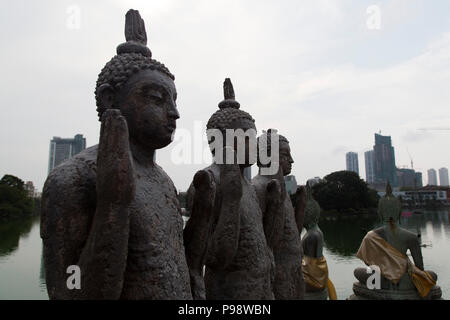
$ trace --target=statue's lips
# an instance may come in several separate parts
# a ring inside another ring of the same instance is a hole
[[[172,132],[175,131],[176,127],[176,124],[168,124],[165,126],[168,130],[168,131]]]

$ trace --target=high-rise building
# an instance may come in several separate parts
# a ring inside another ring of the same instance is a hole
[[[297,183],[296,179],[294,175],[288,175],[284,177],[286,189],[286,192],[291,195],[291,194],[295,194],[297,189]]]
[[[375,134],[374,157],[374,163],[375,183],[381,184],[385,184],[389,181],[392,187],[398,187],[397,174],[397,169],[395,163],[395,153],[392,144],[390,136],[383,136],[380,134]]]
[[[413,188],[417,187],[416,182],[416,174],[414,170],[412,169],[403,169],[397,168],[398,187],[403,188],[407,187],[408,188]]]
[[[358,154],[354,152],[348,152],[346,155],[346,169],[347,171],[351,171],[356,173],[359,175],[358,155]]]
[[[415,173],[416,179],[416,187],[419,188],[423,187],[423,181],[422,174],[421,172],[417,172]]]
[[[369,150],[364,153],[365,159],[366,180],[366,182],[370,184],[375,182],[374,162],[374,152],[373,150]]]
[[[428,185],[432,185],[436,186],[438,185],[437,181],[437,177],[436,170],[434,169],[430,169],[427,171],[428,177]]]
[[[66,138],[54,137],[50,142],[49,162],[48,169],[49,174],[54,168],[67,159],[79,153],[86,148],[86,140],[81,134],[77,134],[74,138]]]
[[[448,169],[443,167],[439,169],[439,178],[440,186],[449,186],[449,178]]]

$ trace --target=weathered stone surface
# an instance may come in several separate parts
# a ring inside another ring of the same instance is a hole
[[[166,67],[151,58],[150,50],[145,50],[146,36],[143,22],[137,11],[132,10],[127,13],[126,33],[128,42],[121,45],[117,55],[103,69],[97,82],[96,95],[99,115],[102,120],[99,145],[90,148],[65,162],[50,173],[44,187],[42,205],[41,236],[43,240],[47,290],[51,299],[191,299],[191,294],[188,270],[183,242],[183,221],[175,187],[163,169],[153,162],[154,151],[168,145],[171,141],[179,115],[175,105],[176,91],[172,76]],[[67,276],[66,270],[72,264],[81,268],[81,289],[69,290],[66,285]]]
[[[304,300],[327,300],[328,298],[328,290],[325,288],[324,290],[316,291],[305,291]]]
[[[313,198],[312,191],[308,183],[306,189],[306,201],[304,219],[304,226],[307,231],[302,240],[303,255],[314,258],[322,258],[323,256],[324,237],[322,232],[318,225],[321,211],[319,203]],[[312,285],[305,280],[305,299],[312,300],[327,300],[328,296],[328,290],[326,286],[323,289],[317,288]]]
[[[252,163],[237,164],[235,159],[234,164],[219,164],[215,163],[196,174],[188,192],[191,217],[187,223],[184,235],[187,255],[191,276],[192,291],[195,298],[218,299],[273,299],[272,285],[273,257],[265,239],[262,219],[262,215],[254,187],[243,177],[243,170]],[[219,105],[220,109],[211,117],[206,128],[219,130],[232,129],[255,129],[254,121],[248,113],[239,110],[239,104],[234,99],[234,91],[228,78],[224,85],[225,100]],[[204,264],[206,268],[203,283],[201,277]],[[234,145],[229,141],[225,141],[225,145],[229,145],[224,151]],[[248,155],[248,145],[246,151]]]
[[[382,226],[372,231],[381,238],[388,244],[398,252],[395,256],[401,254],[408,261],[407,252],[409,251],[413,259],[415,267],[424,271],[424,264],[419,240],[416,234],[399,226],[398,222],[401,212],[401,204],[399,200],[393,196],[389,182],[386,187],[386,195],[379,201],[378,212],[380,219],[383,224]],[[365,268],[360,267],[354,270],[354,275],[360,281],[353,285],[354,295],[352,299],[358,298],[383,300],[390,299],[421,299],[408,271],[404,271],[403,275],[394,281],[388,280],[389,276],[382,272],[380,282],[381,289],[369,290],[365,285],[370,275]],[[440,299],[442,294],[439,286],[434,286],[431,291],[424,299]],[[437,276],[433,271],[425,270],[434,281],[437,281]],[[358,253],[358,256],[361,252],[361,247]],[[371,251],[372,256],[377,256],[373,254]]]
[[[305,287],[301,263],[303,254],[300,236],[301,230],[298,229],[298,224],[302,224],[304,206],[301,201],[305,198],[300,194],[298,195],[299,203],[295,211],[290,198],[286,191],[284,180],[284,176],[290,174],[293,161],[290,152],[289,142],[286,138],[279,136],[279,146],[280,164],[278,173],[274,175],[262,175],[261,171],[252,181],[257,194],[263,216],[264,225],[264,229],[267,241],[273,252],[275,264],[275,277],[273,287],[275,299],[285,299],[290,300],[299,299],[303,299]],[[270,129],[266,134],[270,135]],[[269,143],[271,139],[266,139]]]
[[[349,300],[442,300],[442,292],[440,287],[436,286],[432,288],[428,296],[424,298],[420,297],[416,289],[406,290],[386,290],[380,289],[370,290],[364,285],[359,282],[355,282],[353,285],[354,294],[349,297]]]

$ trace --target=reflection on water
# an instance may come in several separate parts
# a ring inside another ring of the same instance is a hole
[[[359,217],[334,220],[324,220],[320,222],[320,228],[324,235],[325,246],[329,251],[342,256],[351,256],[355,254],[359,248],[361,242],[368,231],[374,228],[378,221],[377,217],[372,215],[361,218]]]
[[[33,218],[28,218],[26,219],[6,222],[0,223],[0,233],[1,237],[0,242],[0,259],[4,256],[8,256],[18,249],[20,237],[27,237],[31,230],[33,223]]]
[[[39,233],[39,217],[12,222],[0,223],[0,299],[48,299],[45,284],[42,256],[42,243]],[[375,228],[379,225],[377,217],[371,216],[335,220],[320,221],[320,227],[323,231],[325,242],[324,254],[328,262],[330,277],[335,285],[339,299],[346,299],[352,292],[352,285],[355,280],[353,276],[353,270],[363,264],[355,255],[363,238],[368,231]],[[401,226],[420,235],[423,247],[422,251],[426,269],[435,271],[438,275],[438,283],[442,289],[444,298],[450,298],[450,258],[449,254],[450,244],[450,210],[416,214],[405,212],[400,222]]]
[[[42,243],[39,232],[39,217],[32,217],[14,221],[0,223],[0,299],[48,299],[45,283],[42,260]]]

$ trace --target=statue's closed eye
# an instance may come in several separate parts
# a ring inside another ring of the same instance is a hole
[[[165,98],[165,94],[159,90],[155,89],[151,89],[147,90],[143,90],[142,92],[142,96],[148,101],[154,103],[159,104],[163,102]]]

